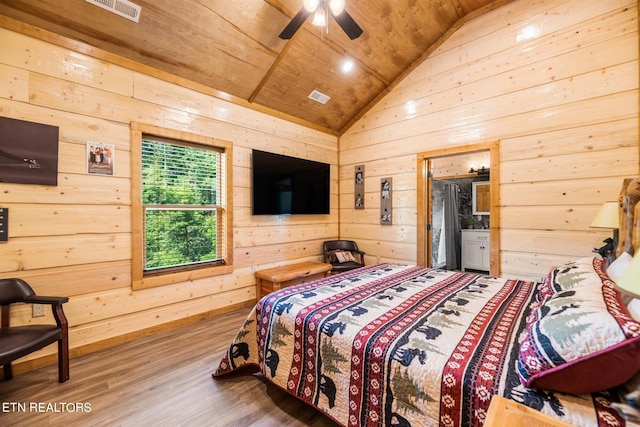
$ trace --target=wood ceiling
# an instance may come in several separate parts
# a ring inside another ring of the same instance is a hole
[[[130,0],[142,8],[138,24],[82,0],[2,0],[0,4],[0,14],[49,31],[211,88],[217,96],[266,111],[281,117],[339,135],[391,89],[402,78],[465,22],[504,4],[511,0],[346,0],[346,9],[365,32],[357,40],[350,40],[331,17],[327,34],[308,20],[291,40],[281,40],[278,35],[301,8],[302,0]],[[346,56],[355,60],[355,69],[346,76],[340,72],[339,65]],[[314,89],[332,97],[324,106],[307,97]]]

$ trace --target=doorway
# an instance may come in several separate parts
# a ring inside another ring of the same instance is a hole
[[[420,153],[418,155],[418,265],[454,270],[477,269],[487,271],[494,276],[499,275],[499,151],[498,141],[490,142]],[[481,243],[474,241],[481,238]]]

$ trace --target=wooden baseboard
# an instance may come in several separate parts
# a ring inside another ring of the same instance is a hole
[[[229,312],[245,308],[251,307],[255,304],[254,300],[236,304],[165,323],[137,331],[71,349],[69,351],[71,359],[96,352],[151,335],[204,320],[223,315]],[[57,352],[52,354],[29,360],[12,364],[13,373],[18,374],[38,369],[43,367],[57,364],[58,357]]]

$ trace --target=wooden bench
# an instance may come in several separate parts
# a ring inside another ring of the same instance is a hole
[[[255,272],[257,284],[257,294],[259,299],[268,294],[286,287],[324,277],[328,275],[332,268],[331,264],[322,263],[309,261],[272,268]]]

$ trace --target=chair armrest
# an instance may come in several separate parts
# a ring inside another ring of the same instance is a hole
[[[69,298],[67,297],[49,296],[45,296],[34,295],[27,297],[24,301],[25,303],[38,304],[48,304],[52,306],[53,315],[57,325],[62,329],[62,334],[67,337],[68,333],[68,322],[64,313],[62,304],[68,302]]]
[[[57,304],[62,304],[68,302],[69,298],[68,297],[46,296],[33,295],[24,299],[26,303],[39,304],[48,304],[52,305]]]

